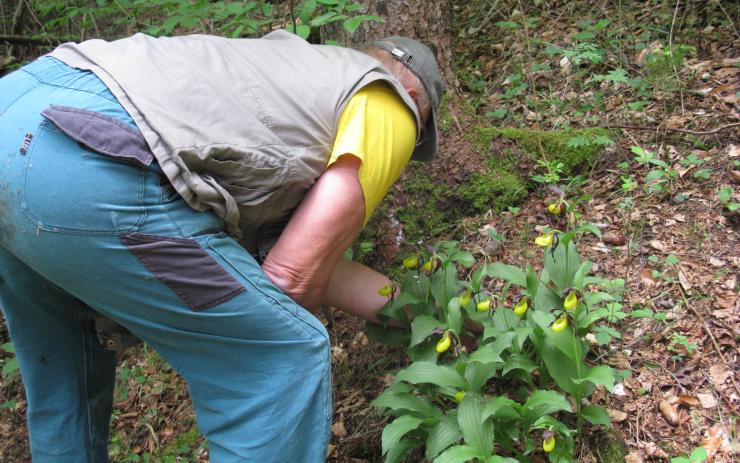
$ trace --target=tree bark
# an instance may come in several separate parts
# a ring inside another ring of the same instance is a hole
[[[341,23],[334,23],[322,29],[321,34],[323,40],[334,40],[345,46],[357,46],[369,41],[393,35],[400,35],[416,39],[428,45],[435,53],[448,90],[456,85],[452,68],[452,6],[450,0],[369,0],[367,9],[363,14],[374,15],[383,18],[384,22],[365,21],[351,34],[344,29]]]

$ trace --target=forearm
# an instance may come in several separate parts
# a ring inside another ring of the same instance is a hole
[[[316,310],[322,302],[334,268],[343,251],[350,245],[362,226],[364,215],[364,197],[357,177],[360,161],[353,156],[343,156],[323,174],[301,203],[262,266],[264,272],[276,285],[297,302],[309,310]]]
[[[378,311],[387,303],[388,297],[382,296],[377,292],[380,288],[392,283],[386,276],[363,265],[344,258],[340,258],[332,274],[323,302],[328,305],[373,323],[380,323],[376,316]]]

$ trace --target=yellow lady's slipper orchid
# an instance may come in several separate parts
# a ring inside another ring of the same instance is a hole
[[[528,310],[529,300],[527,296],[520,298],[520,300],[515,305],[513,310],[516,315],[520,317],[524,315],[527,311]]]
[[[544,247],[552,245],[552,244],[554,240],[554,232],[550,232],[545,234],[541,235],[536,238],[535,239],[535,244],[538,246]]]
[[[442,336],[442,337],[438,342],[436,346],[436,352],[441,353],[447,351],[450,347],[452,343],[452,340],[450,335],[449,332],[445,332]]]
[[[550,437],[543,440],[543,444],[542,445],[544,452],[549,453],[553,451],[555,447],[555,439],[554,437]]]
[[[463,399],[465,395],[465,391],[461,391],[463,390],[459,391],[454,395],[454,401],[458,403],[460,403]]]
[[[435,257],[435,259],[431,259],[426,261],[422,266],[422,270],[423,270],[428,273],[431,273],[436,270],[439,265]]]
[[[491,298],[487,298],[477,303],[476,307],[478,311],[483,312],[490,310],[492,302]]]
[[[406,257],[403,261],[402,264],[404,268],[409,270],[416,269],[418,266],[419,261],[418,256],[414,255]]]
[[[563,315],[551,325],[551,329],[555,332],[558,333],[564,331],[568,326],[568,320],[567,316]]]
[[[393,291],[393,287],[391,285],[387,285],[382,287],[378,290],[378,294],[379,294],[384,297],[388,297],[392,295]]]
[[[552,203],[547,206],[547,210],[551,213],[555,215],[559,215],[561,213],[562,209],[560,203]]]
[[[571,310],[575,308],[577,306],[578,302],[578,298],[575,290],[571,290],[567,295],[564,301],[563,306],[566,310]]]
[[[471,296],[470,291],[466,291],[460,296],[459,301],[460,306],[465,306],[470,303],[471,299]]]

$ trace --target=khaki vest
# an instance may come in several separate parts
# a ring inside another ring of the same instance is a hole
[[[230,230],[250,252],[263,251],[274,243],[300,200],[325,169],[335,138],[338,119],[350,98],[360,89],[373,81],[384,80],[394,89],[416,116],[417,128],[421,126],[417,107],[394,76],[372,57],[354,50],[332,46],[313,45],[281,29],[258,39],[231,39],[202,35],[156,38],[141,34],[113,42],[97,40],[61,45],[50,54],[71,66],[92,71],[106,84],[133,118],[163,170],[178,193],[196,210],[212,209],[225,220]]]

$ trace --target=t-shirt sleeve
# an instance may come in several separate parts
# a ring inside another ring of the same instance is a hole
[[[341,114],[337,128],[337,134],[327,167],[334,163],[343,154],[352,154],[361,160],[359,179],[365,199],[365,223],[409,161],[416,143],[416,122],[413,114],[397,94],[383,83],[373,83],[357,92],[350,100]]]

